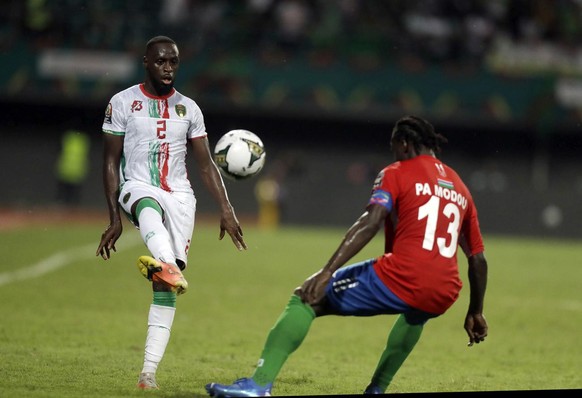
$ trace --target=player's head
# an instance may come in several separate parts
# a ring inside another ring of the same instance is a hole
[[[152,94],[160,95],[164,95],[169,93],[173,87],[176,73],[179,67],[180,60],[178,47],[175,42],[171,38],[164,36],[155,36],[147,42],[143,59],[143,63],[146,73],[146,88],[155,90]]]
[[[397,121],[392,131],[391,144],[392,150],[397,160],[402,160],[414,157],[422,153],[428,152],[434,155],[438,154],[441,149],[441,144],[446,143],[447,139],[442,135],[436,132],[432,124],[424,119],[414,116],[405,116]]]

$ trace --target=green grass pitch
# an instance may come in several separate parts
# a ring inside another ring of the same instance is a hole
[[[135,263],[138,256],[147,253],[136,231],[128,224],[111,260],[105,262],[94,254],[104,223],[53,224],[0,231],[1,260],[0,265],[0,397],[119,397],[144,396],[134,387],[142,364],[148,306],[151,302],[151,290],[147,281],[138,273]],[[486,254],[490,264],[485,313],[490,325],[490,334],[484,343],[468,348],[463,323],[469,292],[464,258],[459,259],[465,286],[458,301],[445,315],[428,323],[421,340],[390,386],[389,392],[427,392],[574,389],[582,388],[582,345],[581,242],[485,236]],[[205,396],[204,384],[213,381],[226,383],[251,374],[267,333],[285,305],[294,288],[323,265],[342,239],[345,229],[285,227],[272,232],[243,226],[249,250],[238,253],[228,237],[219,242],[217,224],[200,224],[195,231],[186,276],[191,286],[188,293],[179,297],[171,340],[158,373],[159,391],[144,394],[153,397],[186,397]],[[280,374],[273,391],[274,395],[360,394],[369,381],[395,316],[366,318],[329,317],[316,320],[303,345],[291,357]],[[382,243],[380,235],[353,260],[361,260],[381,253]]]

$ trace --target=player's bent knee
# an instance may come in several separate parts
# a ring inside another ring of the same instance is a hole
[[[163,217],[163,211],[161,206],[158,201],[151,197],[143,197],[135,202],[132,207],[132,213],[136,220],[139,218],[139,215],[143,209],[147,208],[151,208],[155,210]]]

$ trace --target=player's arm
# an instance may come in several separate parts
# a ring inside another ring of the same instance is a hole
[[[466,331],[469,337],[469,347],[475,343],[479,343],[484,340],[487,335],[488,327],[486,320],[483,314],[483,308],[485,293],[487,282],[488,265],[483,252],[468,256],[468,276],[470,287],[470,302],[464,325]]]
[[[331,274],[344,265],[363,248],[366,246],[384,224],[388,211],[384,206],[372,204],[367,209],[349,229],[346,233],[341,243],[328,262],[323,269],[324,272]]]
[[[382,226],[389,212],[385,206],[374,204],[370,204],[366,210],[348,230],[338,248],[333,254],[325,266],[319,271],[306,280],[298,292],[303,301],[311,305],[316,305],[324,296],[325,287],[331,278],[333,273],[342,266],[346,264],[349,260],[368,244]]]
[[[207,137],[198,137],[190,140],[194,157],[197,163],[198,169],[203,182],[218,204],[221,212],[220,231],[219,239],[224,238],[225,232],[229,234],[236,247],[240,250],[248,248],[243,238],[243,233],[236,216],[233,208],[229,200],[225,186],[221,176],[211,154]]]
[[[103,162],[103,168],[102,173],[104,190],[109,213],[110,223],[102,235],[100,243],[97,250],[96,255],[101,255],[106,261],[110,256],[110,250],[116,251],[115,244],[122,233],[122,223],[118,199],[120,180],[119,170],[123,147],[124,136],[122,136],[105,133],[103,136],[104,143]]]
[[[465,320],[464,327],[469,337],[469,347],[484,340],[488,332],[488,326],[483,313],[484,300],[487,283],[488,264],[484,254],[484,248],[475,206],[471,201],[464,221],[460,236],[459,243],[468,259],[468,276],[470,287],[470,302]]]

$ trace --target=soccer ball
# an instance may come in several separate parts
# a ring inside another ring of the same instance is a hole
[[[238,129],[229,131],[220,138],[215,147],[214,152],[214,160],[223,176],[232,180],[240,180],[249,178],[259,173],[265,164],[266,153],[261,139],[255,134],[247,130]]]

